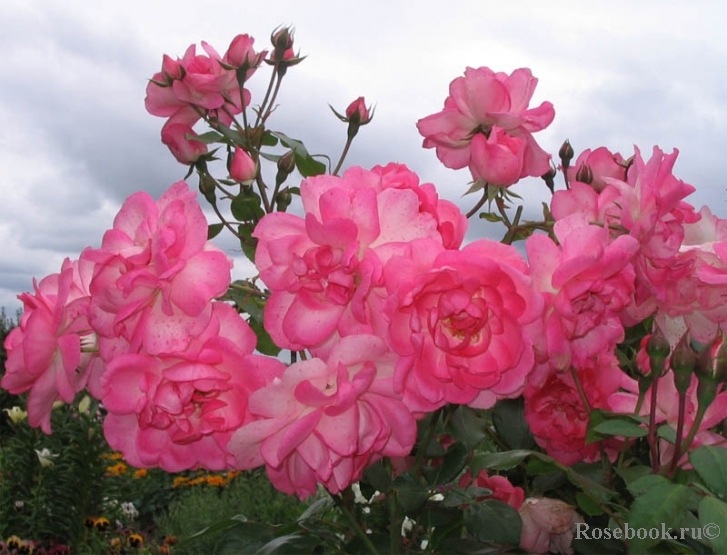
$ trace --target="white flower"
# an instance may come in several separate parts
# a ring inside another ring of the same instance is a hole
[[[121,509],[124,515],[129,518],[135,519],[139,516],[139,512],[135,507],[132,502],[126,502],[121,504]]]
[[[23,410],[18,406],[14,406],[10,409],[3,409],[8,415],[11,420],[12,420],[13,424],[17,425],[18,424],[27,418],[27,412]]]
[[[51,453],[49,449],[44,448],[41,450],[35,450],[41,465],[41,467],[48,467],[53,465],[53,459],[57,458],[60,455]]]

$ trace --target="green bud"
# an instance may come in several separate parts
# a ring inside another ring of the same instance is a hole
[[[275,201],[279,211],[284,213],[292,201],[292,194],[287,186],[286,188],[278,192],[275,198]]]
[[[570,163],[574,156],[574,151],[567,138],[562,145],[559,151],[559,156],[564,170],[569,167]]]
[[[670,365],[673,372],[673,377],[676,389],[680,394],[685,394],[691,384],[692,378],[697,362],[697,354],[692,348],[689,339],[689,335],[687,331],[682,337],[676,347],[670,361]]]
[[[665,373],[665,363],[670,351],[670,344],[660,329],[657,326],[656,329],[652,334],[647,343],[646,348],[647,355],[648,355],[653,377],[657,378],[661,376]]]

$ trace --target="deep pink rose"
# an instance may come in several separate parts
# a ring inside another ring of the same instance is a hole
[[[610,178],[617,179],[622,181],[626,181],[626,162],[619,153],[612,154],[606,147],[600,147],[593,150],[588,149],[582,152],[577,159],[574,165],[570,166],[567,171],[568,180],[572,183],[576,181],[576,176],[581,169],[585,164],[591,171],[593,176],[590,186],[598,192],[602,191],[607,185],[606,178]]]
[[[88,287],[93,271],[93,264],[87,260],[72,261],[65,259],[60,273],[48,275],[38,283],[34,281],[35,293],[25,293],[19,296],[25,308],[18,327],[14,328],[6,338],[7,360],[5,364],[5,373],[0,384],[12,394],[19,394],[30,390],[27,406],[30,426],[40,426],[46,434],[51,434],[51,412],[53,403],[58,400],[70,403],[74,400],[75,394],[86,386],[90,372],[99,373],[103,370],[97,356],[90,352],[95,345],[95,336],[88,322],[87,313],[90,300]]]
[[[203,142],[193,139],[198,136],[190,126],[182,123],[175,123],[171,120],[163,126],[161,133],[162,142],[167,146],[177,161],[182,164],[189,165],[197,161],[200,157],[208,152],[207,145]]]
[[[469,468],[466,473],[460,478],[459,487],[464,488],[474,486],[491,490],[492,494],[487,497],[501,501],[518,510],[521,506],[525,497],[523,488],[513,486],[511,482],[506,477],[497,475],[489,476],[486,470],[481,470],[477,477],[473,481]]]
[[[523,503],[519,511],[522,521],[520,548],[530,553],[544,554],[549,553],[572,554],[573,550],[571,546],[576,530],[577,523],[585,522],[573,507],[560,500],[549,498],[527,498]]]
[[[539,446],[555,459],[564,464],[569,465],[582,461],[593,462],[600,458],[601,452],[598,442],[586,444],[585,440],[589,417],[589,412],[584,404],[570,370],[558,370],[544,364],[539,366],[530,379],[524,393],[525,401],[525,418]],[[581,386],[592,409],[611,409],[611,400],[620,388],[633,383],[619,367],[617,357],[609,351],[584,361],[575,371]],[[620,445],[616,440],[605,443],[607,455],[614,458]]]
[[[477,69],[467,68],[464,77],[457,78],[450,85],[449,94],[442,111],[419,120],[416,126],[425,139],[422,145],[426,148],[436,148],[437,156],[446,167],[457,169],[469,166],[474,178],[483,180],[493,185],[509,186],[524,176],[541,176],[550,170],[550,157],[535,141],[531,134],[547,127],[555,117],[551,102],[544,102],[537,108],[528,108],[537,83],[529,69],[517,69],[510,75],[494,72],[487,67]]]
[[[123,354],[110,361],[106,372],[101,379],[102,391],[101,401],[108,412],[104,422],[104,433],[111,447],[122,452],[126,461],[137,467],[161,467],[171,473],[200,466],[212,470],[220,470],[233,467],[234,461],[225,449],[230,437],[249,417],[247,406],[250,393],[264,384],[263,375],[282,371],[282,364],[275,359],[252,354],[256,343],[255,334],[231,306],[218,302],[213,305],[207,327],[192,341],[184,352],[173,355]]]
[[[233,434],[228,448],[235,456],[238,467],[245,469],[265,465],[271,482],[280,490],[304,498],[314,494],[320,482],[334,495],[359,479],[366,467],[382,457],[402,457],[409,454],[416,439],[416,421],[393,390],[392,379],[396,357],[378,337],[367,335],[351,335],[343,338],[335,345],[327,361],[315,358],[295,363],[287,368],[280,379],[267,379],[269,384],[251,395],[248,407],[255,419]]]
[[[545,305],[543,324],[544,330],[536,345],[541,357],[554,367],[567,368],[573,363],[577,365],[592,356],[611,350],[624,339],[624,330],[620,320],[621,312],[632,302],[635,274],[630,262],[639,247],[637,239],[624,235],[609,243],[609,230],[591,224],[572,232],[561,229],[562,220],[556,224],[556,233],[562,245],[556,245],[547,235],[539,234],[527,238],[526,246],[534,287],[544,295]]]
[[[280,212],[266,215],[257,226],[254,235],[259,239],[255,262],[262,279],[272,293],[265,308],[265,327],[279,346],[296,350],[328,348],[335,337],[356,333],[380,333],[385,325],[380,305],[386,295],[382,279],[382,265],[394,254],[402,251],[412,239],[429,238],[437,243],[458,246],[467,224],[462,214],[448,202],[438,200],[432,186],[419,186],[418,177],[403,166],[391,165],[369,171],[356,167],[348,169],[342,177],[320,176],[304,180],[300,188],[306,218]]]
[[[391,346],[400,357],[395,378],[395,386],[411,409],[418,413],[430,412],[449,402],[489,408],[500,398],[516,397],[521,394],[534,363],[533,343],[528,327],[542,315],[542,298],[532,287],[525,262],[515,248],[482,238],[459,251],[445,250],[432,240],[413,241],[401,256],[392,257],[385,267],[384,277],[389,295],[385,309],[389,321],[388,338]]]
[[[362,125],[369,123],[371,116],[369,109],[365,103],[364,97],[359,97],[347,107],[345,112],[346,116],[349,120]]]
[[[229,285],[231,261],[224,253],[207,241],[207,222],[194,193],[183,181],[176,183],[155,202],[147,193],[140,192],[128,197],[114,221],[114,227],[105,233],[101,248],[90,252],[87,257],[97,264],[90,288],[92,299],[89,311],[89,321],[100,337],[102,358],[111,358],[120,353],[111,346],[121,340],[128,342],[128,350],[135,353],[142,349],[151,355],[183,351],[193,338],[207,327],[211,311],[211,300],[223,294]]]

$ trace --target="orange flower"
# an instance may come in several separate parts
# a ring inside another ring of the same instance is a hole
[[[147,469],[137,469],[134,473],[133,478],[138,479],[146,476],[148,473]]]

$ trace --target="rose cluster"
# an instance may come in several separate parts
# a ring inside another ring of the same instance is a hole
[[[704,208],[698,212],[684,200],[694,189],[671,174],[676,156],[656,148],[647,160],[638,149],[628,160],[601,147],[579,156],[574,167],[563,167],[569,186],[553,194],[551,231],[527,237],[524,256],[512,245],[482,238],[465,244],[467,217],[407,167],[396,163],[371,168],[351,167],[341,175],[310,176],[299,185],[302,215],[270,211],[255,224],[255,264],[265,288],[264,327],[277,346],[305,354],[290,365],[256,352],[256,334],[232,306],[219,300],[230,286],[231,260],[207,239],[207,222],[195,196],[183,181],[174,184],[158,201],[140,192],[128,198],[98,249],[89,249],[19,297],[26,308],[19,326],[7,337],[8,363],[2,386],[14,393],[29,392],[29,422],[49,433],[53,402],[69,402],[86,387],[108,411],[103,426],[108,441],[132,465],[177,471],[194,467],[250,469],[263,465],[276,488],[305,498],[321,484],[335,494],[361,478],[365,468],[383,457],[407,457],[416,443],[418,419],[450,403],[488,410],[500,400],[524,397],[525,417],[538,445],[563,465],[616,456],[623,440],[585,441],[590,415],[594,409],[632,414],[639,406],[637,380],[622,370],[615,352],[627,328],[652,316],[673,349],[684,336],[709,344],[727,323],[727,224]],[[529,108],[537,81],[526,68],[507,74],[471,68],[452,82],[443,110],[418,122],[424,141],[448,168],[467,168],[487,188],[506,187],[527,176],[541,176],[551,169],[550,157],[532,138],[554,119],[551,103]],[[202,118],[209,123],[231,124],[251,101],[244,85],[269,53],[255,53],[252,38],[240,34],[222,57],[203,42],[204,56],[191,47],[180,60],[164,57],[162,69],[148,84],[146,106],[151,114],[167,118],[161,137],[181,163],[192,164],[208,151],[191,127]],[[231,177],[244,187],[260,173],[255,161],[237,147],[228,164]],[[720,402],[703,419],[693,445],[719,441],[707,428],[727,417],[727,403]],[[269,59],[278,69],[295,60],[290,35],[278,32]],[[531,544],[546,545],[571,529],[575,516],[565,509],[563,520],[544,536],[531,526]],[[661,388],[657,418],[675,425],[678,392]],[[345,119],[358,130],[371,116],[361,97],[347,109]],[[526,502],[512,490],[503,500],[538,520],[537,502]],[[686,422],[694,421],[697,402],[692,398]],[[481,485],[497,490],[502,484],[494,477]]]

